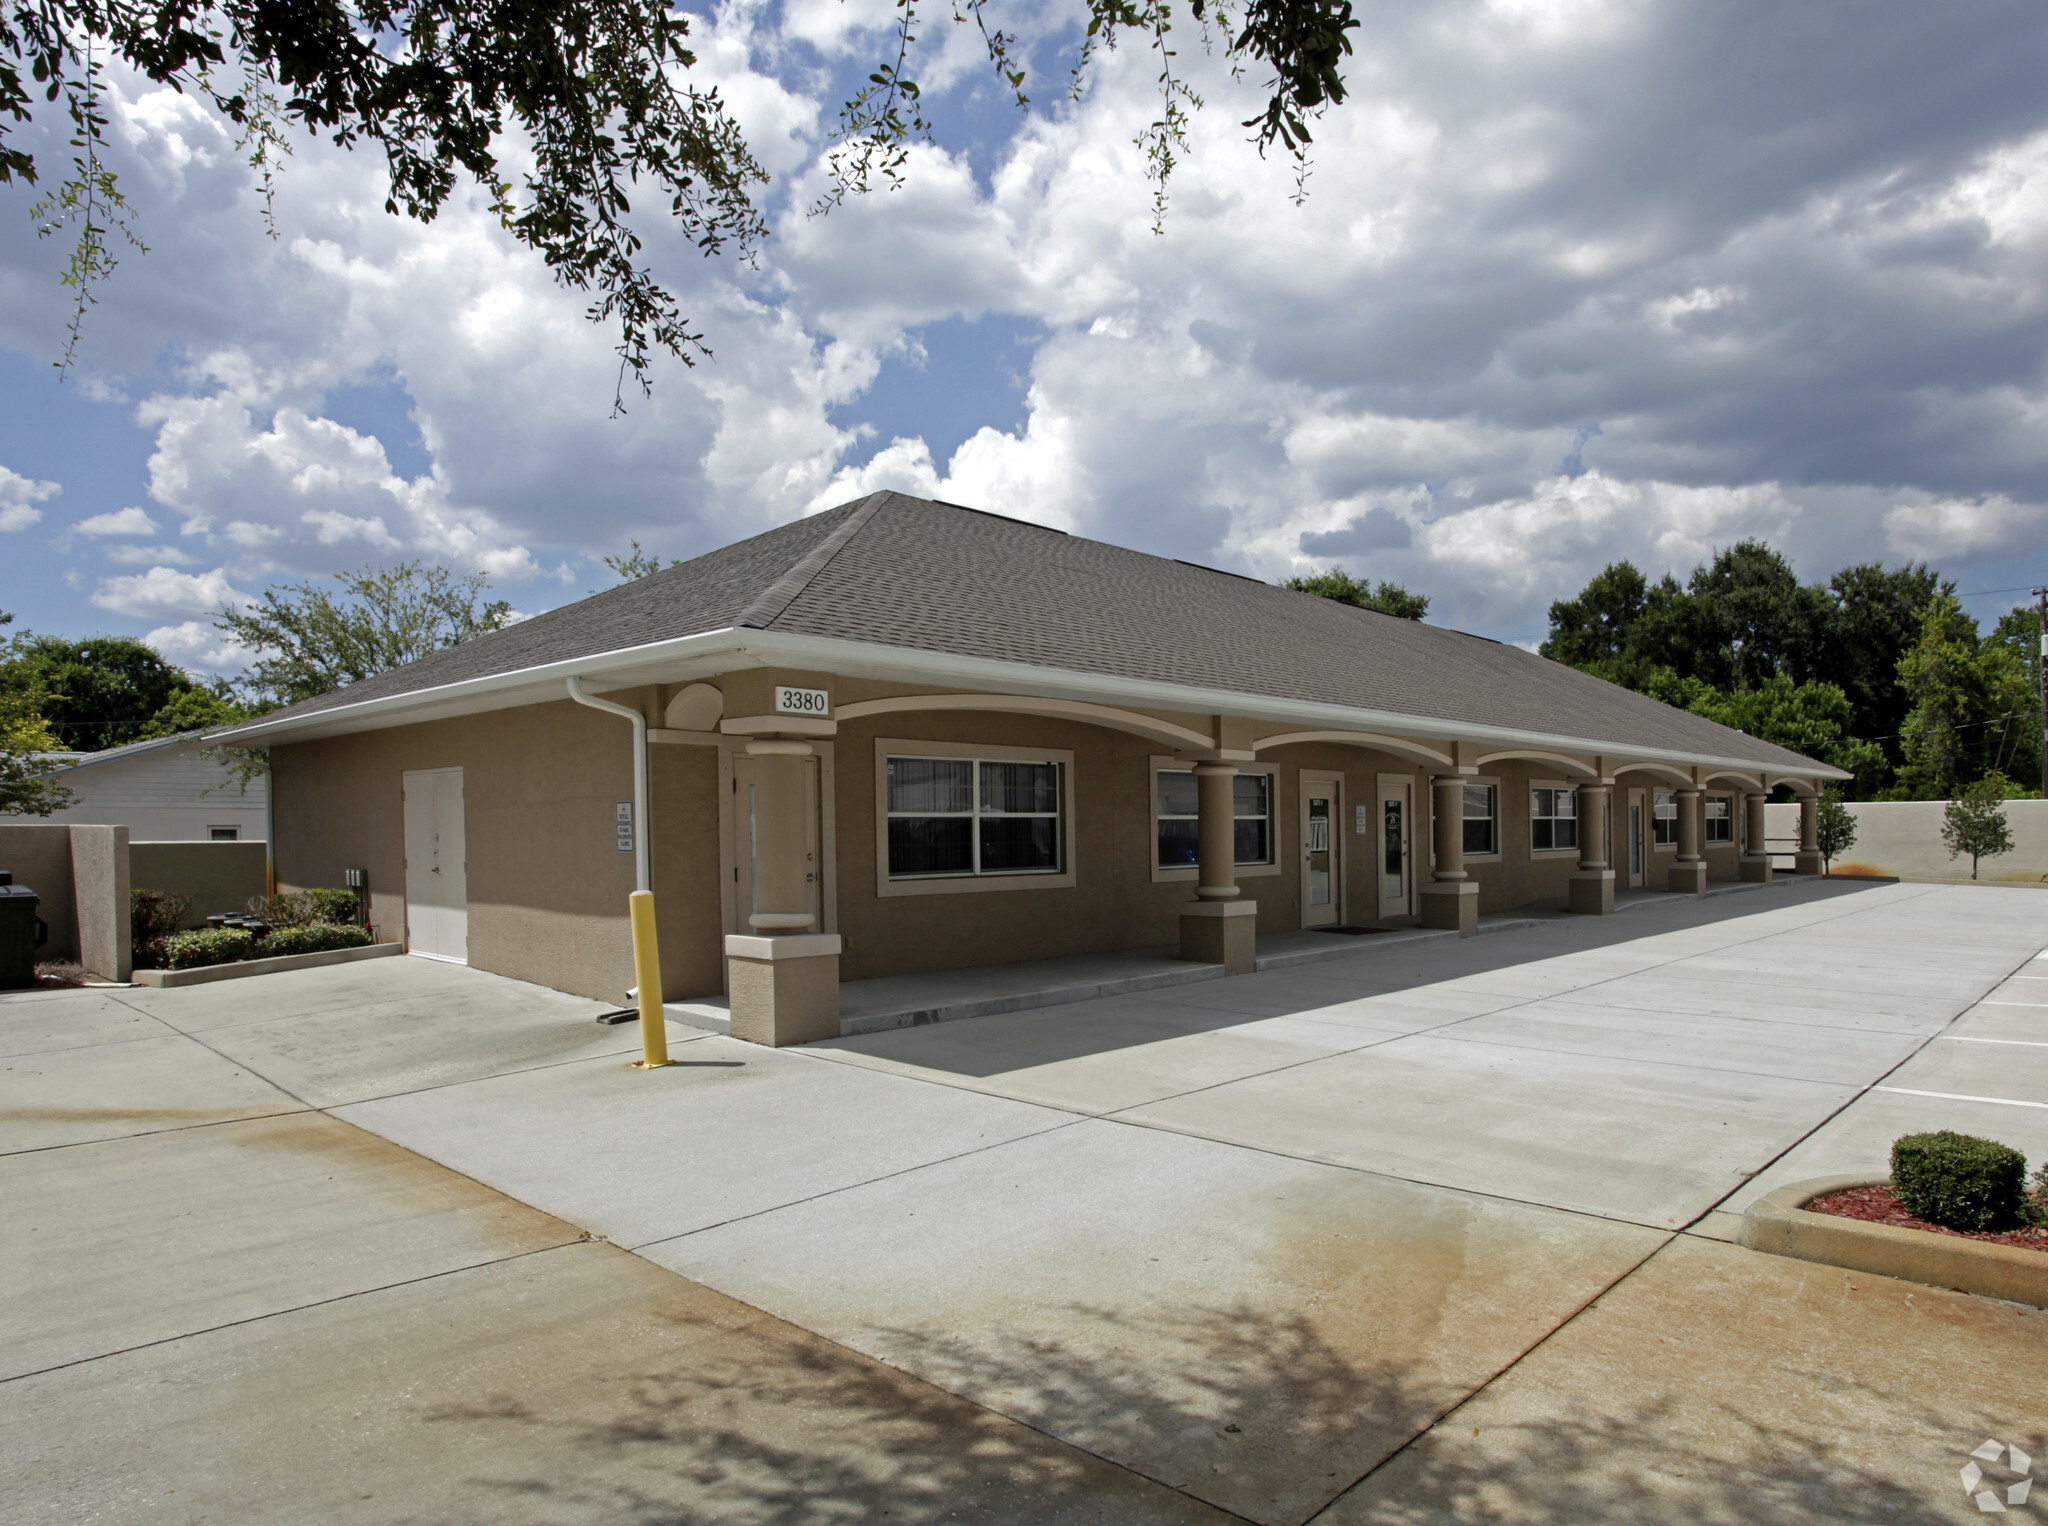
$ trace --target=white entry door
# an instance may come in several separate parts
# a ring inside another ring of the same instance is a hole
[[[759,909],[755,891],[755,819],[758,767],[754,760],[740,755],[733,761],[735,897],[734,929],[743,935],[753,933],[749,918]],[[807,780],[806,897],[805,909],[813,918],[812,931],[823,931],[818,759],[805,759]]]
[[[407,771],[403,776],[407,944],[408,952],[451,962],[467,963],[466,843],[462,769]]]
[[[1341,861],[1342,819],[1341,777],[1303,773],[1300,780],[1301,809],[1302,881],[1301,897],[1303,927],[1330,925],[1341,921],[1342,865]]]
[[[1379,917],[1386,918],[1408,915],[1412,910],[1410,863],[1410,803],[1412,784],[1403,781],[1381,784],[1379,791],[1380,836],[1377,844],[1381,879]]]

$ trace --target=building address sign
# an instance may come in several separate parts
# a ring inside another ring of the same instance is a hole
[[[821,717],[828,716],[830,709],[830,692],[823,690],[777,686],[773,694],[776,713]]]

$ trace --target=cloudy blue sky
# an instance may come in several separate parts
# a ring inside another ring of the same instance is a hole
[[[2048,12],[2037,3],[1892,4],[1517,0],[1363,3],[1349,101],[1321,124],[1307,201],[1242,139],[1260,94],[1186,39],[1180,58],[1208,103],[1158,236],[1135,135],[1156,111],[1152,63],[1138,47],[1106,55],[1083,102],[1060,98],[1081,11],[1069,0],[998,2],[1039,72],[1030,115],[1003,103],[967,30],[931,22],[920,63],[942,131],[904,187],[814,219],[826,130],[846,89],[884,50],[887,0],[738,1],[697,16],[698,76],[723,89],[769,171],[772,237],[755,267],[702,259],[657,225],[650,246],[716,358],[658,370],[655,397],[612,419],[612,343],[469,196],[428,227],[384,214],[380,160],[301,140],[281,182],[272,239],[229,133],[188,97],[117,81],[113,156],[147,243],[102,290],[76,370],[61,379],[63,249],[34,235],[26,190],[0,188],[0,603],[38,631],[142,633],[197,670],[233,670],[207,612],[280,581],[417,555],[486,571],[522,611],[546,609],[610,580],[597,559],[630,541],[683,557],[888,485],[1272,579],[1335,563],[1430,593],[1433,620],[1513,640],[1540,638],[1546,606],[1613,558],[1683,573],[1721,544],[1762,535],[1816,578],[1851,560],[1930,559],[1972,593],[2048,577]],[[62,168],[62,133],[29,131],[50,170]],[[2017,600],[1991,593],[1970,602],[1984,616]]]

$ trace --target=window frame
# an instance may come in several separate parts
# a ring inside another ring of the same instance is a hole
[[[1577,839],[1577,792],[1582,786],[1577,782],[1561,779],[1531,778],[1527,786],[1530,795],[1528,840],[1530,857],[1534,860],[1547,860],[1569,858],[1576,862],[1581,852]],[[1534,794],[1538,790],[1570,790],[1574,797],[1574,812],[1570,818],[1556,816],[1540,817],[1536,816]],[[1568,846],[1537,847],[1535,841],[1535,825],[1538,820],[1560,821],[1570,819],[1574,826],[1574,842]]]
[[[1163,772],[1190,772],[1196,761],[1167,755],[1154,755],[1148,759],[1147,782],[1147,826],[1146,853],[1151,866],[1150,878],[1153,883],[1197,883],[1197,866],[1160,866],[1157,861],[1158,820],[1158,775]],[[1236,765],[1239,775],[1260,774],[1267,778],[1267,860],[1257,863],[1238,863],[1234,875],[1239,879],[1280,874],[1278,827],[1282,818],[1279,765],[1264,763],[1240,763]]]
[[[1075,887],[1075,805],[1074,754],[1071,750],[879,737],[874,740],[876,893],[883,897],[1017,890],[1049,890]],[[891,756],[963,761],[975,764],[975,810],[968,819],[979,820],[979,764],[983,762],[1051,763],[1058,766],[1058,832],[1060,863],[1059,869],[893,877],[889,870],[889,840],[888,761]]]
[[[1732,848],[1737,845],[1736,822],[1738,796],[1731,793],[1705,792],[1702,798],[1702,850],[1717,848]],[[1714,817],[1709,806],[1715,800],[1728,801],[1728,816],[1721,818]],[[1725,834],[1717,836],[1714,831],[1717,819],[1726,823]]]
[[[1502,861],[1502,843],[1504,835],[1504,796],[1502,782],[1498,776],[1464,777],[1460,782],[1463,787],[1483,787],[1492,791],[1493,848],[1486,852],[1465,851],[1463,861],[1467,863],[1493,863]],[[1461,789],[1460,803],[1460,833],[1462,842],[1464,821],[1474,819],[1463,816],[1463,797]]]
[[[1676,788],[1666,789],[1651,787],[1650,792],[1650,809],[1651,823],[1650,846],[1652,852],[1677,852],[1678,846],[1681,805]],[[1659,839],[1658,832],[1665,819],[1670,821],[1670,837],[1668,841]],[[1672,815],[1667,819],[1659,815],[1660,804],[1668,799],[1672,804]]]
[[[240,841],[240,825],[208,824],[208,841]]]

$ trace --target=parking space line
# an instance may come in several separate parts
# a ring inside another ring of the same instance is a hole
[[[1934,1091],[1884,1086],[1876,1086],[1870,1090],[1948,1100],[1961,1100],[1982,1103],[2048,1109],[2048,1102],[1948,1093]]]

